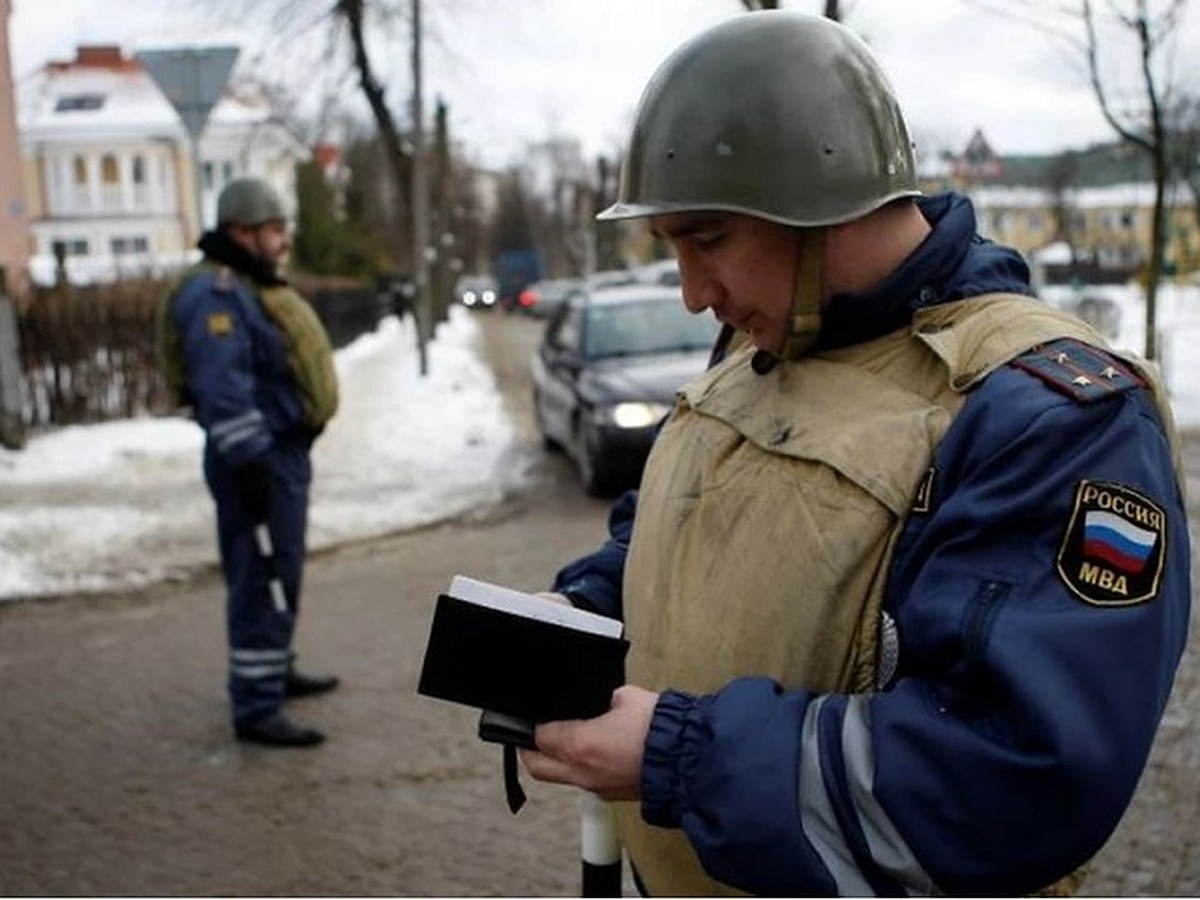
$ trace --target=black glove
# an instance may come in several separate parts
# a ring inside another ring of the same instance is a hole
[[[259,523],[266,520],[271,506],[272,482],[272,468],[268,462],[260,458],[245,464],[234,470],[234,478],[239,495],[239,500],[242,510],[252,522]]]

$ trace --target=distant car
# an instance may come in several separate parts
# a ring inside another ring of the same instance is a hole
[[[499,291],[496,279],[485,275],[465,275],[460,277],[456,283],[454,291],[455,299],[465,307],[475,309],[489,309],[497,304],[499,296]]]
[[[585,283],[580,279],[563,278],[538,281],[528,286],[518,297],[517,309],[522,313],[539,318],[551,318],[566,297],[585,289]]]
[[[651,283],[677,286],[681,284],[681,276],[678,261],[672,258],[656,261],[636,267],[633,271],[637,280]]]
[[[634,271],[629,269],[598,270],[585,278],[588,288],[597,289],[619,286],[637,283],[639,279]]]
[[[576,462],[586,490],[595,496],[607,496],[638,483],[659,422],[673,407],[676,391],[688,380],[702,373],[720,326],[711,314],[693,315],[686,310],[679,287],[637,284],[596,290],[568,297],[550,321],[532,361],[533,398],[536,420],[545,448],[564,451]]]

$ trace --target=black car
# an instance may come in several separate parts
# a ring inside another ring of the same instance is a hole
[[[679,287],[640,284],[594,290],[567,298],[551,319],[532,363],[535,414],[544,445],[550,450],[563,450],[577,463],[587,492],[602,497],[638,483],[658,424],[673,405],[677,388],[703,371],[720,326],[710,314],[693,315],[686,310]]]

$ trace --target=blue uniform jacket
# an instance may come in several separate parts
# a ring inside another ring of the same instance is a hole
[[[1143,768],[1184,646],[1190,603],[1190,550],[1184,505],[1162,423],[1148,391],[1134,387],[1097,400],[1081,399],[1014,364],[996,372],[971,394],[936,452],[926,500],[908,521],[894,554],[885,601],[899,637],[898,668],[878,693],[856,696],[787,691],[765,678],[743,678],[706,697],[667,690],[660,698],[648,736],[641,782],[642,814],[650,824],[683,828],[709,875],[745,890],[765,894],[1025,893],[1047,885],[1089,859],[1109,836],[1127,806]],[[935,231],[871,298],[834,298],[824,318],[822,344],[832,346],[864,340],[904,325],[914,308],[994,291],[1029,291],[1026,270],[1017,254],[978,238],[970,202],[955,194],[920,202]],[[607,544],[558,572],[554,587],[585,607],[620,617],[621,574],[637,501],[632,491],[614,505]],[[1084,540],[1092,552],[1112,552],[1133,574],[1125,584],[1107,584],[1080,555]]]
[[[172,302],[171,315],[181,338],[196,417],[218,458],[232,469],[262,456],[279,440],[311,443],[312,435],[304,421],[302,400],[288,367],[286,346],[280,331],[268,317],[245,279],[228,269],[203,267],[185,281]]]

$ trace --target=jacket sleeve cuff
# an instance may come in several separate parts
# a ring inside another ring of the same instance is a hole
[[[641,810],[642,818],[649,824],[661,827],[679,827],[683,803],[680,773],[685,746],[685,732],[690,727],[694,727],[693,718],[696,708],[702,701],[692,695],[677,691],[664,691],[657,702],[645,743],[640,782]]]

